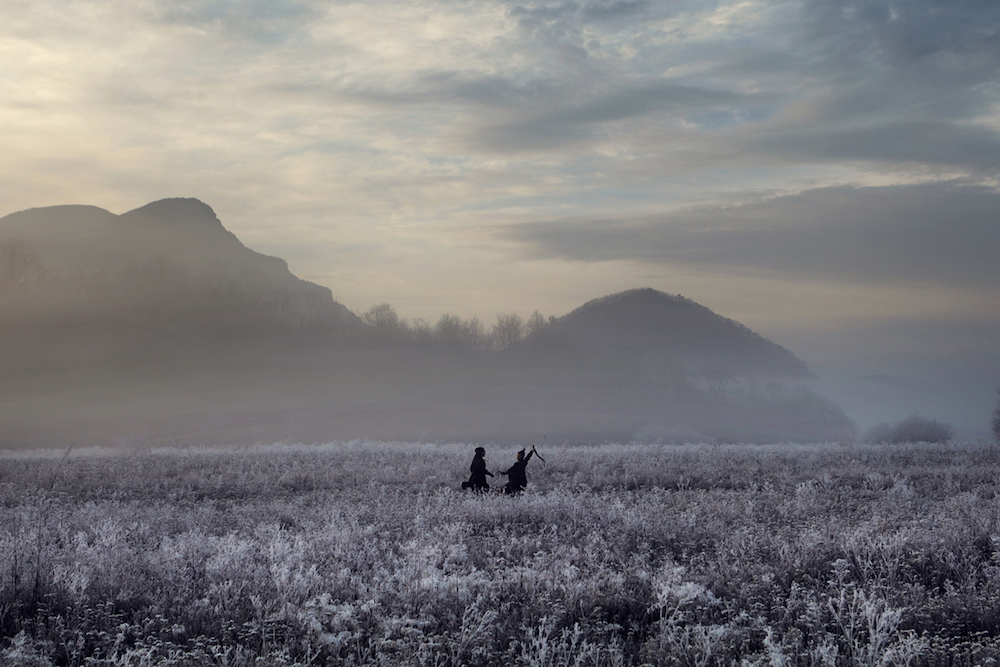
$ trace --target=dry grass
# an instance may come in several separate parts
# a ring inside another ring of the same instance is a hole
[[[588,448],[546,447],[546,462],[531,462],[529,491],[518,498],[457,492],[474,446],[355,442],[313,447],[277,445],[244,450],[171,449],[119,454],[98,450],[0,455],[0,664],[13,665],[784,665],[995,664],[1000,654],[1000,505],[996,491],[1000,457],[993,447],[974,443],[893,446],[845,445],[724,446],[612,445]],[[493,471],[513,460],[513,449],[486,448]]]

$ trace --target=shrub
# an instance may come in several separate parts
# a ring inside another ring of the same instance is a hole
[[[954,435],[954,431],[951,425],[940,421],[914,415],[892,425],[881,423],[871,428],[867,433],[867,441],[872,442],[901,443],[919,442],[938,443],[948,442]]]
[[[1000,401],[998,401],[997,407],[994,411],[992,418],[992,431],[995,439],[1000,443]],[[1000,389],[998,389],[998,394],[1000,394]]]

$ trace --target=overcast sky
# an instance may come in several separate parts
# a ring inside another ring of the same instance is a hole
[[[592,298],[642,285],[684,295],[783,344],[809,363],[858,423],[900,419],[916,412],[986,431],[1000,376],[1000,4],[992,0],[827,0],[506,2],[491,0],[324,2],[267,0],[0,0],[0,214],[55,204],[92,204],[119,213],[165,197],[199,197],[248,247],[287,259],[294,274],[330,287],[337,299],[357,312],[388,301],[405,317],[480,316],[488,325],[498,312],[563,314]]]

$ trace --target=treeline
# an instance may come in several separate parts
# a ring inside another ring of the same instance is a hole
[[[109,271],[53,271],[46,267],[33,247],[21,240],[0,241],[0,307],[5,325],[25,330],[102,323],[119,331],[142,329],[148,333],[200,335],[210,339],[235,339],[311,335],[333,342],[375,345],[436,346],[503,351],[525,343],[553,342],[557,330],[556,319],[535,311],[526,319],[515,313],[500,313],[489,326],[477,317],[467,319],[445,312],[434,324],[423,318],[403,319],[389,303],[375,304],[351,323],[332,316],[321,292],[277,286],[247,271],[236,274],[221,267],[198,272],[163,257]]]
[[[538,344],[554,342],[559,336],[558,324],[554,315],[547,318],[537,310],[525,319],[515,312],[497,314],[496,319],[488,328],[479,317],[465,319],[450,313],[444,313],[434,324],[423,318],[405,319],[400,317],[389,303],[379,303],[360,315],[360,319],[368,327],[359,334],[375,343],[437,346],[500,351],[509,350],[521,344]]]

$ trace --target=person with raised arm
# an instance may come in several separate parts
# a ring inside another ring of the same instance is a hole
[[[515,495],[523,490],[527,485],[526,468],[527,464],[531,457],[537,453],[533,445],[532,450],[525,455],[523,447],[516,455],[516,462],[507,470],[500,473],[508,477],[508,482],[503,491],[509,495]]]

